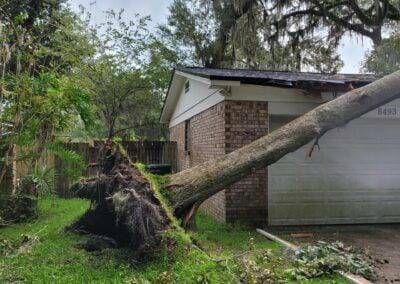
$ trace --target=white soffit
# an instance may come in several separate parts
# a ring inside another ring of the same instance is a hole
[[[205,84],[208,89],[223,89],[226,87],[237,87],[241,85],[240,81],[218,80],[211,80],[207,78],[201,77],[177,70],[174,73],[169,92],[166,99],[165,104],[160,120],[163,123],[169,123],[172,116],[177,103],[181,94],[181,91],[186,80],[188,79],[193,80]]]
[[[189,74],[181,71],[175,71],[175,74],[192,80],[198,81],[207,85],[211,85],[211,81],[210,79],[198,76]]]
[[[241,86],[241,82],[239,81],[220,80],[219,80],[211,80],[211,84],[209,85],[209,89],[218,89],[228,87],[237,87]]]

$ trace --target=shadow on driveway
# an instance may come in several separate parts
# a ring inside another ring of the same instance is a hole
[[[267,228],[268,231],[294,243],[299,245],[308,243],[312,243],[319,240],[331,242],[336,241],[340,241],[347,245],[363,249],[367,254],[371,256],[377,269],[376,270],[378,279],[376,283],[400,283],[400,224],[392,224],[388,225],[356,225],[334,226],[315,226],[293,227],[285,227]]]

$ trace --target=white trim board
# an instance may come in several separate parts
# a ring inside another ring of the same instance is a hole
[[[211,80],[209,79],[194,75],[189,74],[181,71],[175,71],[175,75],[176,74],[180,76],[184,77],[188,79],[200,82],[204,84],[209,85],[211,84]]]

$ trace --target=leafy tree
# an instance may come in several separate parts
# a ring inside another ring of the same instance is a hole
[[[163,37],[169,40],[173,44],[181,47],[180,53],[185,55],[182,59],[189,63],[199,64],[208,67],[224,67],[257,68],[281,70],[309,70],[325,72],[336,72],[341,67],[342,63],[336,52],[337,42],[314,36],[300,37],[290,41],[286,38],[274,38],[269,36],[265,27],[269,19],[260,1],[179,0],[175,0],[170,7],[169,25],[160,27]],[[320,62],[316,62],[317,57]]]
[[[275,39],[282,37],[288,37],[292,41],[310,34],[315,35],[322,32],[328,32],[328,37],[338,40],[347,32],[370,38],[376,47],[381,44],[383,30],[390,27],[393,23],[400,21],[400,2],[397,0],[345,0],[347,1],[335,0],[322,1],[316,0],[291,0],[287,1],[271,0],[262,0],[260,7],[263,9],[266,16],[265,26],[267,34],[270,38]]]
[[[170,7],[170,15],[168,19],[168,25],[160,27],[164,36],[181,48],[181,52],[194,62],[209,67],[218,67],[231,66],[234,60],[232,44],[233,31],[239,19],[244,15],[251,12],[250,10],[253,5],[254,0],[236,1],[227,0],[219,1],[195,0],[191,1],[185,0],[175,0]]]
[[[62,152],[61,148],[52,146],[56,143],[59,135],[71,126],[72,117],[79,117],[86,123],[90,122],[91,113],[89,98],[83,89],[76,85],[71,75],[75,67],[94,53],[84,31],[84,25],[63,5],[64,1],[24,1],[8,0],[1,3],[0,12],[0,123],[9,125],[9,134],[1,139],[0,146],[6,152],[3,163],[0,169],[0,185],[4,177],[7,167],[14,161],[22,161],[28,164],[30,169],[38,161],[45,149],[53,150],[56,154]],[[74,41],[74,46],[65,43]],[[17,156],[15,148],[19,150]],[[71,158],[76,159],[72,154]]]
[[[347,33],[370,38],[376,47],[382,44],[383,32],[389,30],[394,30],[393,25],[400,21],[400,2],[396,0],[350,0],[346,1],[334,0],[325,1],[311,0],[292,0],[288,1],[268,0],[253,1],[249,0],[235,1],[213,0],[175,0],[170,7],[170,13],[168,25],[161,28],[165,37],[179,46],[187,61],[209,67],[239,67],[262,68],[282,70],[310,70],[324,72],[337,72],[343,64],[337,53],[337,49],[340,39]]]
[[[177,59],[176,53],[155,39],[147,29],[148,17],[141,17],[137,15],[127,23],[124,19],[124,11],[116,12],[111,10],[107,12],[107,22],[92,28],[97,45],[96,54],[81,70],[81,76],[86,87],[91,93],[92,101],[95,107],[98,126],[92,135],[98,138],[147,139],[157,140],[165,136],[166,132],[164,127],[159,122],[159,115],[165,91],[169,83],[170,72],[172,65]]]
[[[381,45],[377,47],[371,52],[367,56],[366,60],[364,64],[364,69],[369,72],[371,72],[382,75],[387,74],[400,70],[400,33],[396,33],[387,39],[383,39]]]
[[[88,88],[91,93],[92,101],[96,108],[97,117],[100,124],[104,124],[105,128],[100,126],[100,130],[97,134],[101,137],[113,138],[117,136],[134,139],[136,135],[140,135],[139,129],[148,127],[149,119],[155,104],[157,103],[157,97],[153,96],[150,91],[150,87],[145,79],[142,78],[141,72],[137,70],[133,71],[118,70],[115,63],[105,59],[100,63],[98,59],[95,65],[90,67],[86,74],[88,81]]]
[[[150,87],[149,91],[152,93],[153,110],[147,114],[147,123],[148,127],[140,129],[144,136],[156,140],[163,139],[168,137],[168,129],[166,125],[160,123],[160,118],[165,96],[169,87],[171,76],[171,71],[182,62],[176,49],[167,46],[153,35],[147,46],[147,51],[146,60],[142,67],[143,76],[148,83]]]

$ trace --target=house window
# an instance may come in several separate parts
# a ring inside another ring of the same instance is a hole
[[[190,83],[188,79],[185,83],[185,93],[188,93],[190,89]]]
[[[190,153],[190,120],[186,120],[185,123],[185,134],[184,147],[185,153],[189,155]]]

